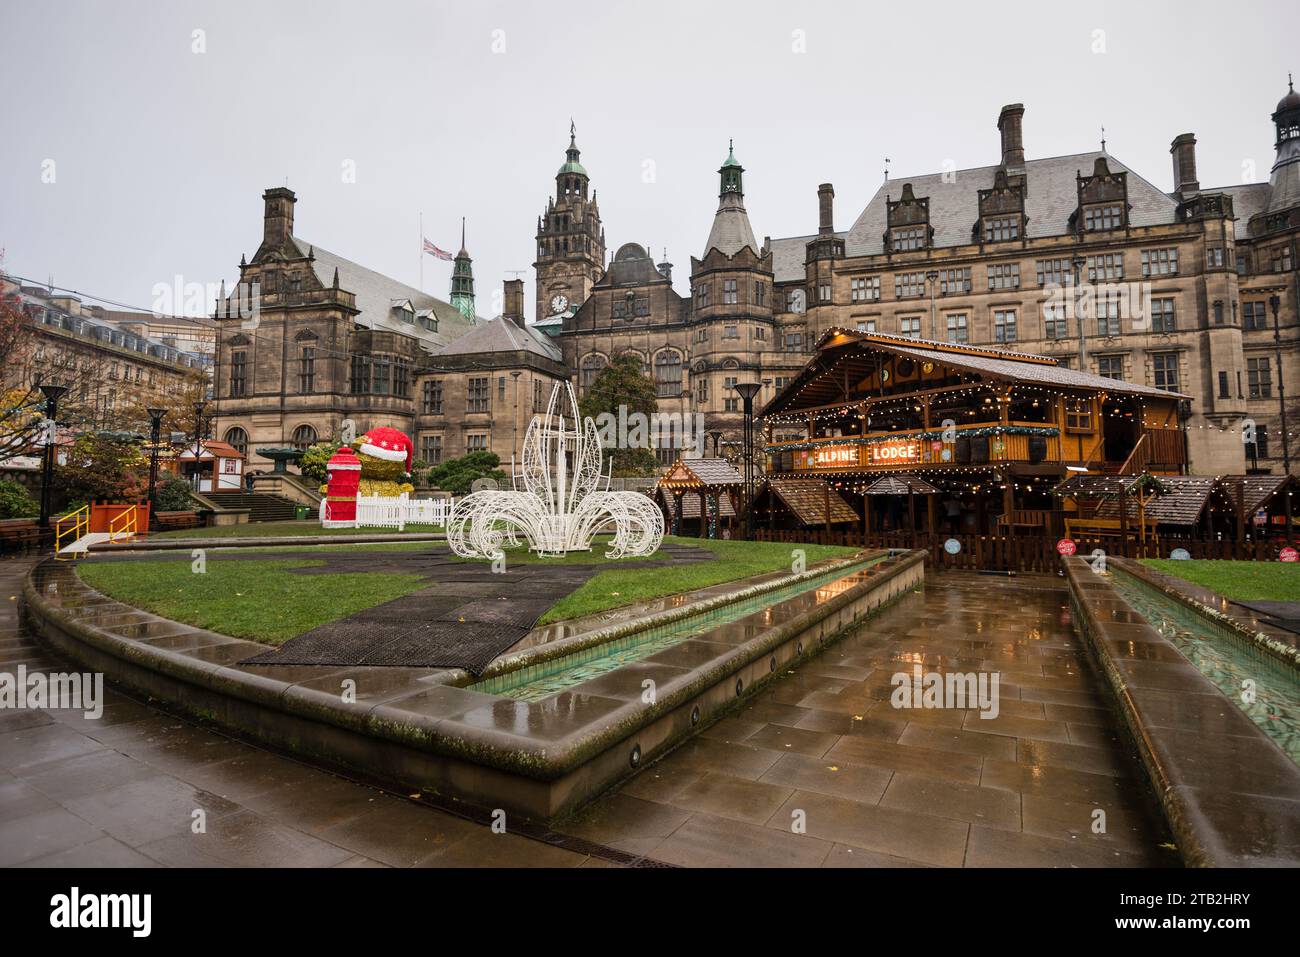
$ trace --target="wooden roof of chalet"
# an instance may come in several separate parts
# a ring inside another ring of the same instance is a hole
[[[768,480],[760,496],[765,492],[776,496],[802,525],[814,525],[825,524],[827,520],[827,504],[829,500],[829,519],[830,523],[859,522],[859,516],[834,488],[830,488],[826,480],[818,478],[778,479],[774,478]]]
[[[762,409],[762,418],[866,398],[852,394],[853,385],[872,375],[886,359],[903,358],[931,362],[968,382],[1015,383],[1066,390],[1156,397],[1173,400],[1188,398],[1182,394],[1063,367],[1055,358],[1007,350],[832,328],[817,343],[814,355],[802,372]]]
[[[865,489],[865,495],[921,495],[938,494],[939,490],[928,482],[914,475],[905,473],[896,475],[887,475],[881,478]]]

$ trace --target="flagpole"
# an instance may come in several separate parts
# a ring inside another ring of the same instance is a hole
[[[421,293],[423,293],[423,273],[424,241],[422,221],[422,211],[420,211],[419,216],[420,240],[420,250],[419,254],[420,258],[420,273],[419,288]]]

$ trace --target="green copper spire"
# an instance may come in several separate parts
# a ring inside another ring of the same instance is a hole
[[[721,179],[720,190],[720,195],[733,194],[743,196],[743,168],[734,155],[734,141],[729,141],[729,154],[719,171]]]
[[[571,138],[569,146],[566,152],[566,161],[558,171],[556,176],[562,176],[569,173],[574,173],[586,176],[587,172],[580,162],[580,152],[576,145],[576,124],[571,120]]]
[[[466,320],[472,323],[476,321],[474,285],[472,270],[472,261],[465,247],[465,221],[462,217],[462,242],[460,250],[455,258],[451,283],[450,302]]]

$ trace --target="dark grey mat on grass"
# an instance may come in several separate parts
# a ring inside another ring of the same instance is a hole
[[[664,545],[667,559],[576,564],[518,563],[505,574],[493,574],[488,563],[466,563],[435,556],[411,554],[405,560],[395,555],[349,556],[347,561],[330,560],[325,567],[301,568],[302,575],[347,571],[413,571],[433,577],[437,582],[410,594],[363,610],[347,618],[323,624],[241,664],[278,665],[429,667],[462,668],[477,676],[490,662],[522,639],[550,607],[598,573],[611,568],[670,566],[712,560],[714,554],[702,548]]]

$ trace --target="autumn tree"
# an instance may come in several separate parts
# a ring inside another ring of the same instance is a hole
[[[599,372],[579,402],[579,411],[584,420],[588,418],[597,419],[605,413],[619,420],[620,407],[625,407],[627,414],[639,413],[645,417],[644,422],[650,422],[657,411],[657,400],[654,385],[644,373],[638,356],[627,354],[617,357]],[[604,449],[606,457],[612,459],[613,475],[622,477],[651,475],[658,469],[658,462],[654,452],[646,446]]]

